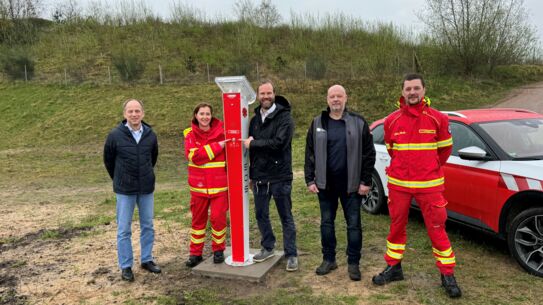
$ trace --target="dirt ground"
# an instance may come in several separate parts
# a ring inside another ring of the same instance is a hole
[[[257,295],[274,288],[287,286],[290,281],[300,281],[317,291],[326,290],[326,294],[356,295],[360,301],[369,293],[371,283],[368,275],[380,271],[372,266],[366,266],[364,280],[360,283],[345,281],[347,267],[341,264],[338,271],[324,277],[315,277],[312,272],[304,273],[301,279],[295,275],[285,274],[282,266],[273,270],[264,283],[258,284],[239,283],[234,281],[223,281],[192,276],[189,269],[183,265],[187,258],[188,240],[187,228],[160,221],[155,221],[156,237],[154,255],[165,271],[159,276],[142,271],[137,265],[134,269],[136,278],[135,284],[122,282],[116,263],[115,221],[90,228],[64,229],[61,224],[76,223],[95,210],[97,203],[112,197],[109,183],[86,188],[33,188],[8,185],[0,189],[1,206],[0,221],[0,305],[7,304],[120,304],[130,299],[154,303],[157,296],[174,296],[176,304],[191,304],[191,296],[183,293],[192,290],[197,291],[203,288],[223,291],[234,299],[238,296]],[[517,89],[505,99],[497,103],[494,107],[520,107],[543,113],[543,82]],[[138,228],[134,225],[133,240],[136,265],[139,257]],[[161,184],[157,187],[162,190],[175,190],[176,184]],[[304,266],[301,255],[301,268],[314,268],[314,266]],[[369,255],[381,255],[379,249]]]
[[[64,229],[58,225],[66,223],[68,216],[73,223],[94,212],[96,202],[111,196],[109,184],[102,187],[79,189],[22,190],[15,188],[2,190],[0,195],[8,204],[3,204],[0,218],[0,304],[122,304],[128,299],[154,303],[155,297],[164,296],[174,296],[177,304],[195,304],[182,292],[207,288],[219,289],[235,299],[237,295],[249,296],[263,293],[271,289],[288,285],[295,275],[285,279],[283,266],[273,269],[264,283],[255,284],[218,280],[193,276],[183,263],[187,259],[188,239],[188,229],[177,225],[155,220],[156,237],[154,255],[164,272],[158,276],[143,271],[137,266],[139,254],[139,229],[136,222],[133,229],[136,283],[122,282],[116,262],[116,227],[114,221],[91,228]],[[362,285],[369,289],[361,289],[360,283],[344,281],[347,273],[345,265],[340,265],[339,270],[326,277],[315,277],[312,272],[299,279],[319,292],[325,286],[328,294],[356,295],[360,296],[369,291],[370,283],[368,279]],[[160,190],[174,190],[173,185],[158,185]],[[44,238],[46,233],[54,234],[54,238]],[[346,285],[333,285],[339,281]],[[205,253],[210,253],[210,249],[205,249]],[[303,265],[303,253],[300,261]]]
[[[507,97],[497,103],[494,107],[517,108],[522,108],[527,109],[543,114],[543,82],[540,82],[522,87],[512,91]]]

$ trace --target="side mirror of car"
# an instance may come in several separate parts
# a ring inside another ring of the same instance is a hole
[[[493,159],[487,154],[487,152],[479,147],[475,146],[470,146],[459,150],[458,153],[461,159],[479,161],[488,161]]]

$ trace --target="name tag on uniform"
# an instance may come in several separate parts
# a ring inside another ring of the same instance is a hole
[[[424,134],[436,134],[436,130],[428,129],[419,129],[419,133]]]

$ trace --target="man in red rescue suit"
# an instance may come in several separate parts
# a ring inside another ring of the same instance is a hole
[[[420,74],[407,74],[402,82],[402,95],[399,101],[400,108],[385,118],[384,129],[385,143],[392,161],[387,169],[389,196],[388,208],[391,220],[390,231],[387,240],[387,250],[384,256],[387,266],[384,271],[372,278],[372,282],[377,285],[383,285],[389,282],[403,280],[401,261],[405,251],[407,238],[406,228],[411,200],[415,199],[421,209],[427,231],[432,243],[433,254],[436,260],[436,264],[441,274],[442,286],[451,298],[461,297],[461,291],[454,278],[455,256],[445,229],[447,214],[445,207],[447,202],[443,196],[444,186],[444,176],[441,166],[445,164],[452,150],[452,140],[447,116],[437,110],[430,108],[430,100],[425,97],[425,82]]]
[[[194,267],[202,261],[202,255],[206,233],[206,229],[208,218],[208,211],[210,210],[211,233],[213,257],[214,263],[223,263],[226,233],[226,216],[228,208],[227,191],[227,183],[224,146],[225,140],[223,123],[212,116],[212,106],[206,103],[200,103],[194,110],[194,115],[191,128],[187,128],[184,132],[185,140],[185,155],[188,161],[188,179],[191,196],[190,207],[192,215],[190,254],[185,266]]]

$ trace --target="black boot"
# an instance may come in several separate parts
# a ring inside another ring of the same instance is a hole
[[[215,251],[213,255],[213,261],[215,264],[219,264],[224,262],[224,260],[225,260],[223,251]]]
[[[461,297],[462,293],[458,285],[454,276],[455,275],[445,275],[441,274],[441,277],[442,285],[450,298],[456,298]]]
[[[393,266],[387,266],[382,272],[375,276],[373,276],[372,281],[375,285],[383,285],[393,281],[399,281],[404,279],[402,270],[401,263],[399,263]]]
[[[203,260],[202,256],[195,256],[191,255],[187,261],[185,263],[186,266],[191,268],[197,266]]]

